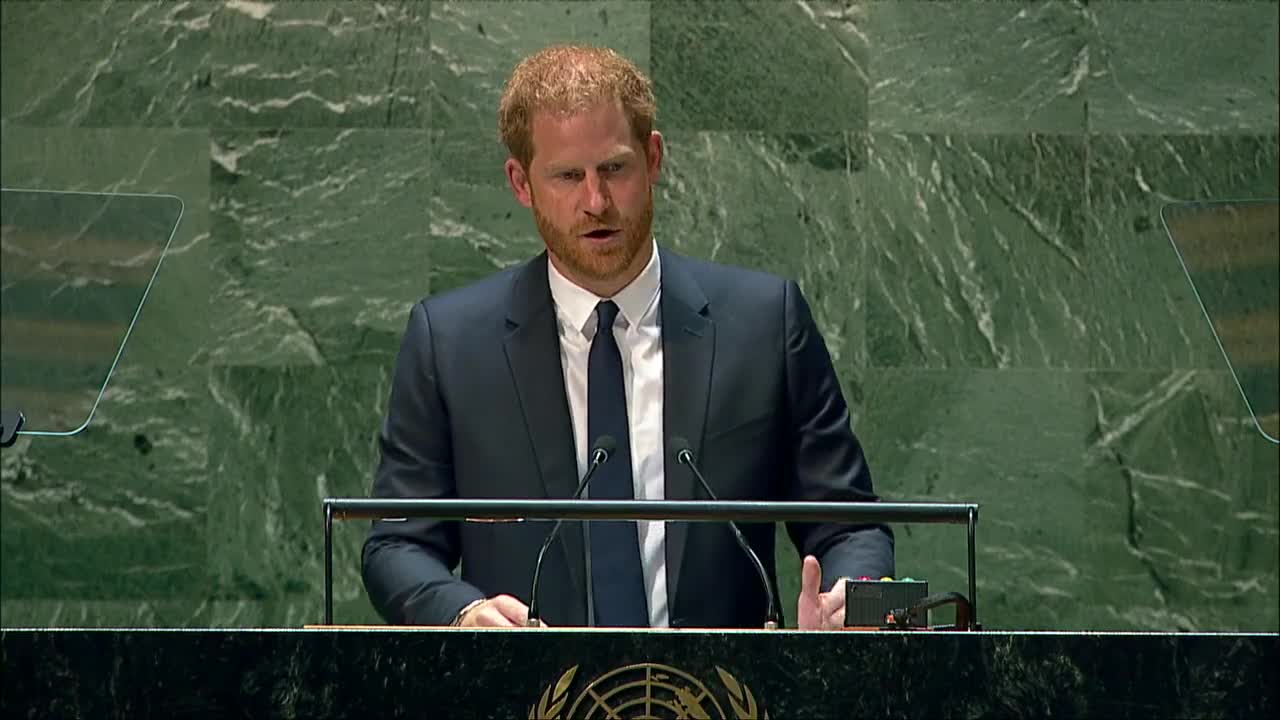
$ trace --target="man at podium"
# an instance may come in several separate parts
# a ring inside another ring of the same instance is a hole
[[[797,284],[772,275],[685,258],[659,245],[651,233],[654,192],[665,154],[651,81],[630,62],[608,49],[556,45],[523,60],[508,79],[499,108],[499,131],[510,155],[504,170],[517,202],[530,209],[547,250],[533,259],[468,286],[422,300],[413,306],[396,364],[372,495],[381,498],[571,498],[596,449],[612,448],[589,480],[586,495],[596,499],[707,499],[689,466],[698,467],[719,500],[874,501],[871,477],[824,341]],[[543,567],[538,600],[546,624],[626,627],[762,627],[767,603],[756,568],[725,523],[591,522],[565,525]],[[375,521],[363,550],[363,578],[373,605],[389,623],[504,627],[525,625],[537,553],[552,524],[527,522],[483,523],[412,519]],[[893,575],[893,534],[887,526],[792,523],[786,529],[805,562],[796,619],[802,628],[835,628],[844,625],[843,577]],[[741,530],[776,589],[773,526],[751,522]]]

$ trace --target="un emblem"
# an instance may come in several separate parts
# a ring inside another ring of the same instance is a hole
[[[652,662],[619,667],[595,678],[570,701],[569,693],[579,666],[575,665],[564,672],[556,682],[546,687],[537,703],[529,710],[529,720],[585,720],[591,718],[616,718],[627,720],[768,720],[768,715],[759,706],[750,690],[722,668],[716,667],[724,697],[733,715],[726,714],[721,698],[696,677],[676,668]]]

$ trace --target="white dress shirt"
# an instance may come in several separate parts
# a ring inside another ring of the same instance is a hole
[[[664,500],[663,413],[663,357],[659,309],[660,287],[660,262],[655,242],[651,259],[637,278],[611,298],[601,298],[571,282],[548,261],[549,284],[556,311],[561,361],[574,434],[579,477],[586,471],[592,439],[588,439],[588,360],[590,347],[597,328],[596,305],[603,299],[611,299],[620,308],[613,329],[621,355],[629,428],[635,499]],[[669,626],[666,584],[665,527],[663,521],[636,521],[651,627]]]

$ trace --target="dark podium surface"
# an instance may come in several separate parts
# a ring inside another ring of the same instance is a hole
[[[668,718],[1054,717],[1272,717],[1277,707],[1277,634],[1212,634],[869,632],[840,633],[574,630],[324,629],[274,630],[0,630],[0,660],[3,672],[0,718],[110,718],[283,717],[451,718],[455,717]]]

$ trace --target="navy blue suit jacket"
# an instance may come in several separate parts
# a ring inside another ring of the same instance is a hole
[[[796,283],[767,274],[698,261],[660,249],[665,436],[687,438],[704,474],[721,500],[866,500],[873,497],[871,477],[825,344]],[[413,307],[396,365],[373,490],[374,497],[568,498],[578,481],[574,442],[563,377],[555,315],[544,254],[469,286],[420,301]],[[542,522],[484,524],[412,519],[374,522],[363,550],[363,576],[371,601],[383,618],[394,624],[448,624],[469,601],[508,593],[528,603],[536,555],[552,523]],[[673,627],[761,627],[767,607],[756,574],[724,524],[672,522],[666,529],[668,613]],[[886,526],[789,523],[788,532],[800,553],[818,556],[827,588],[836,577],[893,575],[893,534]],[[582,625],[587,621],[583,524],[567,523],[547,556],[539,589],[540,616],[550,625]],[[688,469],[666,458],[665,497],[670,500],[705,498]],[[747,522],[741,528],[772,578],[775,574],[773,525]],[[461,560],[461,578],[451,572]]]

